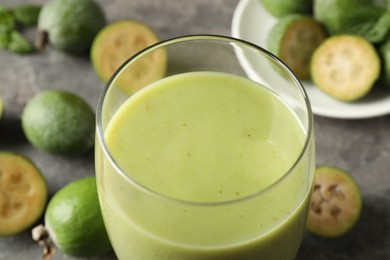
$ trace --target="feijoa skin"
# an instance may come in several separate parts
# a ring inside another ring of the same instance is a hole
[[[39,33],[36,42],[36,47],[41,50],[48,41],[54,48],[67,53],[76,54],[85,53],[89,50],[93,40],[96,35],[106,23],[105,15],[102,9],[95,1],[89,0],[50,0],[43,5],[38,18],[38,29]]]
[[[43,213],[47,202],[47,184],[45,179],[41,172],[33,162],[25,156],[21,154],[8,151],[0,151],[0,236],[13,236],[26,230],[38,220]]]
[[[87,102],[79,96],[68,91],[62,90],[46,90],[38,94],[28,101],[23,111],[22,118],[22,127],[26,137],[33,146],[47,153],[66,156],[75,156],[80,155],[88,151],[94,145],[95,121],[95,117],[94,112]]]
[[[104,224],[98,199],[96,178],[92,176],[75,180],[71,182],[57,191],[48,204],[45,214],[45,225],[49,235],[56,246],[64,253],[71,256],[80,257],[90,257],[105,253],[112,249]]]
[[[93,42],[90,53],[92,65],[100,79],[105,83],[107,83],[115,71],[128,59],[138,52],[158,42],[159,39],[155,32],[147,25],[141,22],[133,20],[122,20],[107,25],[98,33]],[[161,78],[165,75],[167,58],[166,50],[161,49],[148,54],[147,58],[143,58],[142,62],[138,62],[130,68],[122,71],[120,78],[115,82],[119,88],[127,93],[131,94],[152,82]]]
[[[331,238],[340,236],[352,229],[359,219],[362,208],[362,199],[360,190],[357,183],[348,172],[336,167],[330,166],[318,166],[315,171],[314,186],[312,193],[306,229],[319,236]]]

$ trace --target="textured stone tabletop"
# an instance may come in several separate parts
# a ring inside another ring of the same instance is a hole
[[[351,173],[360,185],[363,194],[364,206],[360,220],[352,231],[342,237],[334,239],[325,239],[306,234],[297,258],[299,260],[379,260],[390,259],[390,115],[370,119],[348,120],[333,119],[315,116],[315,127],[317,158],[317,164],[328,164],[343,168]],[[88,101],[95,108],[103,85],[93,70],[88,56],[75,56],[67,55],[47,47],[43,52],[21,56],[0,50],[0,94],[5,102],[5,117],[0,126],[0,150],[8,150],[20,152],[31,158],[43,172],[48,182],[50,196],[54,194],[58,189],[67,183],[80,177],[94,175],[94,167],[93,150],[80,158],[67,158],[50,155],[39,151],[30,145],[25,138],[20,126],[20,116],[26,102],[33,96],[43,90],[50,89],[66,89],[77,93]],[[97,0],[104,10],[109,22],[127,18],[140,20],[150,25],[157,33],[161,39],[165,39],[186,34],[208,33],[230,35],[231,19],[239,0]],[[30,231],[15,236],[0,238],[0,259],[12,259],[23,260],[40,259],[41,249],[31,238]],[[43,4],[46,0],[1,0],[1,4],[12,6],[21,3],[32,3]],[[53,259],[75,259],[59,253]],[[113,253],[94,259],[115,259]],[[24,32],[32,39],[35,34],[35,29]]]

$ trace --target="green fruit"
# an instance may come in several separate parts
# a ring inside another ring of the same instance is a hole
[[[330,34],[347,34],[358,35],[373,43],[377,43],[383,40],[388,34],[390,27],[390,14],[383,5],[379,4],[378,1],[366,0],[358,0],[360,1],[352,0],[314,0],[314,17],[326,27]]]
[[[130,20],[123,20],[108,25],[100,31],[94,40],[91,50],[91,59],[93,67],[101,80],[106,83],[117,69],[130,57],[145,48],[158,42],[159,40],[154,31],[149,27],[141,22]],[[138,63],[136,68],[128,69],[122,73],[120,78],[117,82],[118,86],[123,90],[129,93],[133,93],[152,82],[163,77],[166,70],[167,56],[165,50],[159,50],[154,52],[148,59],[144,59],[142,63]]]
[[[290,14],[310,14],[312,10],[313,2],[313,0],[257,0],[262,2],[263,6],[273,15],[277,17],[281,17]]]
[[[272,27],[267,37],[267,43],[268,49],[282,60],[296,75],[300,80],[306,80],[310,78],[310,62],[312,54],[317,47],[324,41],[327,36],[327,34],[321,24],[320,24],[311,17],[302,15],[288,15],[279,19],[277,23]]]
[[[49,202],[45,215],[45,225],[51,238],[56,246],[65,254],[78,257],[89,257],[98,255],[107,252],[112,249],[104,224],[99,204],[95,177],[88,177],[73,181],[58,191]]]
[[[314,84],[326,93],[335,98],[344,101],[353,101],[364,97],[372,88],[379,77],[381,68],[379,55],[373,45],[364,38],[359,36],[349,35],[336,35],[328,38],[317,48],[313,54],[311,62],[311,76]]]
[[[45,208],[47,200],[47,187],[46,182],[40,171],[31,160],[20,154],[4,151],[0,151],[0,236],[8,236],[17,234],[24,231],[37,221],[42,214]]]
[[[91,148],[94,142],[95,120],[94,113],[90,106],[80,97],[67,91],[59,90],[48,90],[34,96],[26,105],[23,111],[22,118],[22,126],[27,139],[37,148],[49,153],[63,155],[76,155],[84,153]]]
[[[101,8],[93,0],[51,0],[44,4],[39,15],[38,24],[39,33],[37,46],[40,50],[45,45],[46,39],[56,48],[62,51],[70,53],[82,53],[88,51],[95,36],[105,24],[106,22],[104,14]]]
[[[336,237],[346,233],[355,225],[359,218],[362,207],[362,200],[360,190],[357,184],[349,174],[343,170],[329,166],[318,166],[315,172],[314,186],[311,198],[311,202],[307,222],[307,229],[311,232],[320,236],[327,237]]]

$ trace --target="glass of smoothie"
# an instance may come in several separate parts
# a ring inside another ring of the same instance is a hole
[[[114,73],[102,95],[97,108],[96,167],[99,197],[105,222],[115,253],[119,259],[173,260],[210,259],[242,259],[293,260],[301,244],[304,231],[313,178],[315,159],[312,115],[308,98],[301,84],[289,69],[273,55],[260,47],[238,39],[214,35],[190,35],[163,41],[145,49],[130,58]]]

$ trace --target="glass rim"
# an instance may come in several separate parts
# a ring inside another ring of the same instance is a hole
[[[159,198],[180,204],[196,206],[219,206],[233,204],[252,199],[266,193],[282,182],[289,176],[290,176],[309,148],[313,133],[313,115],[308,95],[302,84],[288,66],[271,52],[258,45],[242,39],[229,36],[214,34],[189,34],[175,37],[160,41],[141,50],[130,57],[119,66],[112,75],[106,84],[98,100],[96,112],[97,138],[104,153],[119,174],[128,181],[142,191]],[[126,66],[144,55],[162,47],[181,42],[197,41],[198,40],[215,40],[227,43],[235,43],[255,49],[263,53],[270,58],[287,73],[294,83],[298,86],[304,101],[307,113],[306,117],[308,124],[306,131],[305,143],[295,161],[285,173],[270,185],[257,191],[238,199],[234,199],[212,202],[200,202],[181,199],[169,196],[156,191],[142,184],[124,171],[118,164],[110,152],[105,139],[102,121],[102,110],[106,96],[113,82],[117,76]],[[310,189],[310,187],[302,196],[303,199]]]

